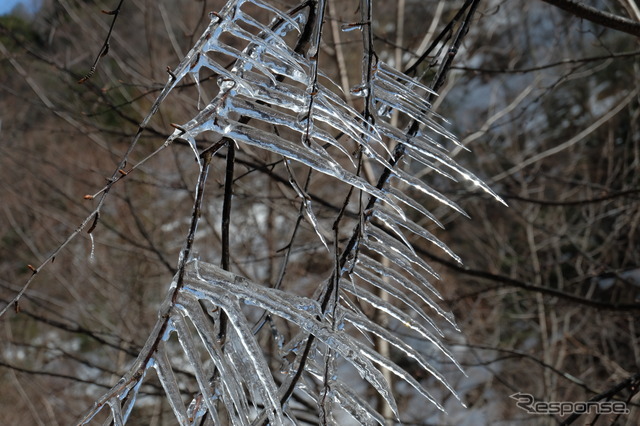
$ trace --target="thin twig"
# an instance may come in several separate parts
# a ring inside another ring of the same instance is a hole
[[[629,51],[604,55],[592,56],[581,58],[575,58],[565,59],[537,66],[534,66],[526,68],[513,68],[515,69],[505,68],[501,69],[497,68],[483,68],[460,66],[452,66],[452,69],[479,73],[502,74],[521,74],[539,71],[569,64],[581,64],[591,62],[605,61],[609,59],[630,58],[634,58],[640,55],[640,50],[636,50],[632,51]]]
[[[234,168],[235,164],[235,142],[232,140],[226,140],[227,149],[226,166],[224,189],[224,193],[221,222],[222,244],[221,267],[225,270],[230,271],[230,241],[229,237],[230,231],[230,226],[231,208],[233,193]]]
[[[433,254],[419,247],[415,247],[416,252],[457,272],[466,275],[501,283],[508,286],[539,293],[545,295],[555,297],[584,306],[609,311],[632,312],[640,312],[640,303],[612,303],[589,299],[553,288],[530,284],[507,276],[496,274],[486,271],[471,269],[449,261]]]
[[[69,380],[75,382],[98,386],[104,388],[109,388],[112,386],[99,383],[94,381],[82,379],[78,377],[73,376],[59,373],[33,370],[22,367],[4,362],[5,361],[0,360],[0,367],[3,367],[13,371],[16,371],[32,375],[47,376],[55,378],[59,378]]]
[[[230,272],[230,222],[233,193],[234,170],[235,164],[235,142],[230,139],[225,139],[227,147],[226,169],[225,174],[224,193],[221,223],[221,241],[222,245],[221,264],[222,269]],[[228,317],[222,309],[219,318],[219,326],[218,339],[223,346],[226,336]]]
[[[562,201],[543,199],[537,199],[525,197],[513,194],[501,194],[501,197],[507,200],[513,200],[545,206],[575,206],[600,203],[617,198],[629,198],[638,200],[638,195],[640,195],[640,189],[631,189],[629,190],[623,190],[609,193],[600,197],[591,198],[576,200],[562,200]]]
[[[95,72],[97,68],[98,63],[103,56],[107,55],[109,50],[112,33],[117,19],[120,13],[124,0],[121,0],[115,10],[107,11],[103,10],[102,13],[113,16],[111,24],[106,37],[101,48],[92,65],[89,72],[77,82],[80,84],[82,84],[92,77]]]
[[[404,72],[409,75],[415,73],[419,65],[428,58],[437,45],[450,34],[456,24],[462,17],[473,0],[466,0],[465,2],[451,20],[439,34],[431,43],[419,57],[414,62],[411,66],[407,68]]]

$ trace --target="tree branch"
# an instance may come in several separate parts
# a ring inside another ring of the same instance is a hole
[[[541,0],[575,16],[589,21],[599,25],[636,36],[640,38],[640,22],[602,11],[574,0]]]
[[[435,255],[419,247],[414,247],[416,252],[457,272],[466,275],[489,280],[495,282],[501,283],[508,286],[538,293],[549,296],[556,297],[563,300],[584,306],[602,310],[625,312],[635,312],[640,311],[640,303],[611,303],[593,299],[589,299],[584,297],[549,287],[540,286],[528,283],[506,276],[492,273],[488,271],[474,270],[457,264]]]

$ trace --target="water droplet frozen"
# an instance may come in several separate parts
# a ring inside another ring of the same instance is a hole
[[[344,32],[351,32],[357,30],[358,30],[362,31],[363,25],[360,23],[348,23],[350,24],[345,24],[341,25],[341,30]]]
[[[356,85],[350,89],[350,94],[354,96],[363,97],[364,97],[368,96],[369,92],[368,86],[364,85]]]

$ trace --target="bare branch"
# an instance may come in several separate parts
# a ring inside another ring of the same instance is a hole
[[[541,0],[547,3],[559,8],[575,16],[592,22],[599,25],[640,37],[640,22],[635,21],[597,9],[574,0]]]

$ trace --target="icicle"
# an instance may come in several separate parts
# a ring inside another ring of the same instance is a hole
[[[428,364],[419,354],[418,352],[386,330],[369,320],[362,321],[362,318],[358,319],[350,314],[346,319],[354,321],[354,325],[365,328],[386,340],[398,349],[404,352],[412,358],[420,363],[420,366],[431,374],[439,381],[460,401],[459,396],[451,386],[439,372]],[[358,346],[363,354],[374,362],[389,370],[398,377],[409,384],[439,409],[444,412],[446,411],[417,380],[396,364],[372,349],[363,345],[360,341],[355,341],[356,346]],[[459,369],[461,367],[456,363]]]
[[[340,381],[336,381],[334,385],[336,400],[341,406],[347,410],[352,417],[362,425],[367,426],[373,426],[377,425],[384,426],[387,424],[384,418],[349,386]]]
[[[436,245],[460,264],[462,264],[460,257],[455,254],[449,247],[436,237],[421,226],[417,224],[409,219],[403,219],[392,212],[386,212],[380,208],[374,211],[373,215],[379,219],[400,235],[403,241],[410,248],[412,248],[410,244],[394,226],[396,224],[429,241]]]
[[[435,278],[440,279],[436,271],[421,258],[399,241],[388,234],[373,227],[368,227],[366,231],[367,239],[363,242],[366,246],[392,261],[398,265],[402,266],[406,269],[414,269],[411,263],[421,267]]]
[[[156,370],[158,378],[165,391],[169,403],[180,425],[184,425],[188,424],[187,419],[187,414],[181,395],[181,391],[174,374],[168,357],[164,348],[164,342],[161,342],[158,346],[156,353],[155,361],[153,365]]]
[[[91,245],[90,255],[89,256],[89,260],[91,264],[95,264],[96,263],[95,252],[95,245],[93,233],[89,233]]]
[[[393,280],[407,290],[413,293],[445,319],[459,332],[459,329],[455,322],[452,314],[443,309],[427,295],[421,287],[401,273],[390,268],[365,255],[360,255],[357,265],[354,269],[354,273],[366,281],[377,287],[382,287],[386,289],[387,285],[383,278]],[[423,277],[418,275],[418,282],[435,292],[438,297],[442,299],[433,286]],[[415,271],[406,271],[412,273],[415,279]],[[381,276],[378,277],[370,272],[374,272]],[[408,298],[407,293],[402,296]]]

